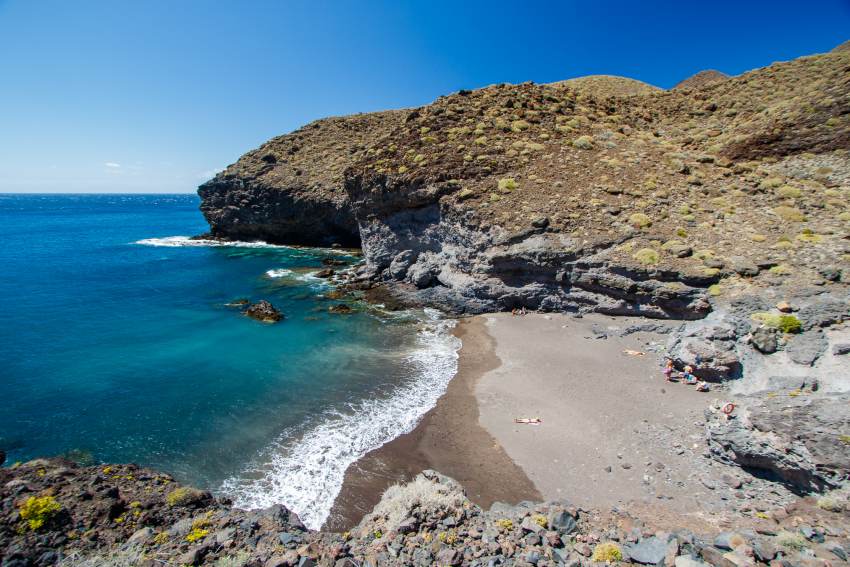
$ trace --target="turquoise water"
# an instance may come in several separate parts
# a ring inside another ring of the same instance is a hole
[[[186,237],[207,230],[195,195],[0,195],[0,298],[0,343],[4,352],[0,364],[0,447],[7,452],[8,463],[73,451],[99,462],[135,462],[170,472],[182,482],[230,495],[244,508],[282,503],[297,511],[309,526],[319,527],[339,490],[345,468],[362,454],[407,431],[433,405],[455,371],[457,340],[443,331],[447,325],[433,312],[390,314],[374,308],[360,308],[350,315],[328,315],[327,283],[312,277],[329,251],[271,247],[260,243],[225,246],[187,241]],[[225,304],[241,298],[270,301],[288,317],[275,325],[253,321]]]

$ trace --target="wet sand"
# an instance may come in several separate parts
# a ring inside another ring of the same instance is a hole
[[[540,501],[543,497],[519,465],[513,461],[491,435],[479,423],[479,405],[475,393],[477,382],[486,373],[496,369],[502,364],[497,356],[495,339],[487,332],[486,319],[481,317],[460,320],[452,333],[462,340],[457,373],[435,407],[426,414],[415,430],[372,451],[347,469],[342,490],[322,530],[343,531],[357,525],[365,514],[371,511],[388,486],[408,480],[423,470],[432,469],[455,479],[464,486],[470,500],[487,510],[495,501],[516,504],[525,500]]]

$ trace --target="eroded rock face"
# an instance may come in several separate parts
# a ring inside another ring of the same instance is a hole
[[[850,395],[842,394],[821,397],[797,402],[786,397],[765,398],[762,405],[749,408],[749,418],[727,420],[721,419],[719,414],[709,421],[706,432],[713,456],[723,462],[772,471],[784,480],[807,490],[818,490],[839,485],[846,480],[850,466],[850,445],[841,440],[850,423],[850,413],[846,410]]]
[[[621,266],[608,258],[607,252],[615,242],[599,246],[585,246],[577,239],[562,233],[548,232],[544,226],[514,233],[495,227],[482,231],[474,212],[439,201],[441,196],[454,190],[452,184],[439,182],[417,185],[402,178],[364,178],[355,176],[346,186],[355,214],[360,221],[360,232],[367,265],[358,272],[358,278],[406,282],[418,287],[441,286],[468,300],[488,306],[490,310],[508,310],[521,307],[551,311],[561,310],[693,319],[704,316],[710,309],[703,288],[697,286],[711,281],[697,281],[677,273]]]

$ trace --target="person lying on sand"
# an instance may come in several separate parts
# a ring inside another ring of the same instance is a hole
[[[709,388],[707,382],[703,381],[697,385],[696,390],[697,391],[704,392],[708,392]]]
[[[645,353],[637,351],[631,350],[622,350],[623,353],[631,355],[640,356],[644,356]]]
[[[540,419],[538,418],[516,418],[514,423],[533,424],[538,424],[540,423]]]

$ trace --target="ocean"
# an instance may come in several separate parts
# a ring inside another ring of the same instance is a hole
[[[187,239],[208,230],[195,195],[22,195],[0,194],[0,298],[0,344],[3,350],[0,365],[0,448],[7,452],[7,464],[63,454],[83,463],[133,462],[171,473],[181,482],[232,498],[237,506],[250,509],[282,503],[297,513],[310,528],[322,526],[341,487],[345,468],[365,453],[414,428],[422,415],[434,406],[456,370],[459,341],[447,331],[452,324],[432,310],[393,312],[354,302],[352,314],[330,314],[327,307],[340,301],[320,297],[332,288],[325,280],[313,277],[327,254],[356,263],[359,259],[338,251],[240,243],[229,245]],[[241,299],[269,301],[287,317],[274,325],[251,320],[226,304]]]

